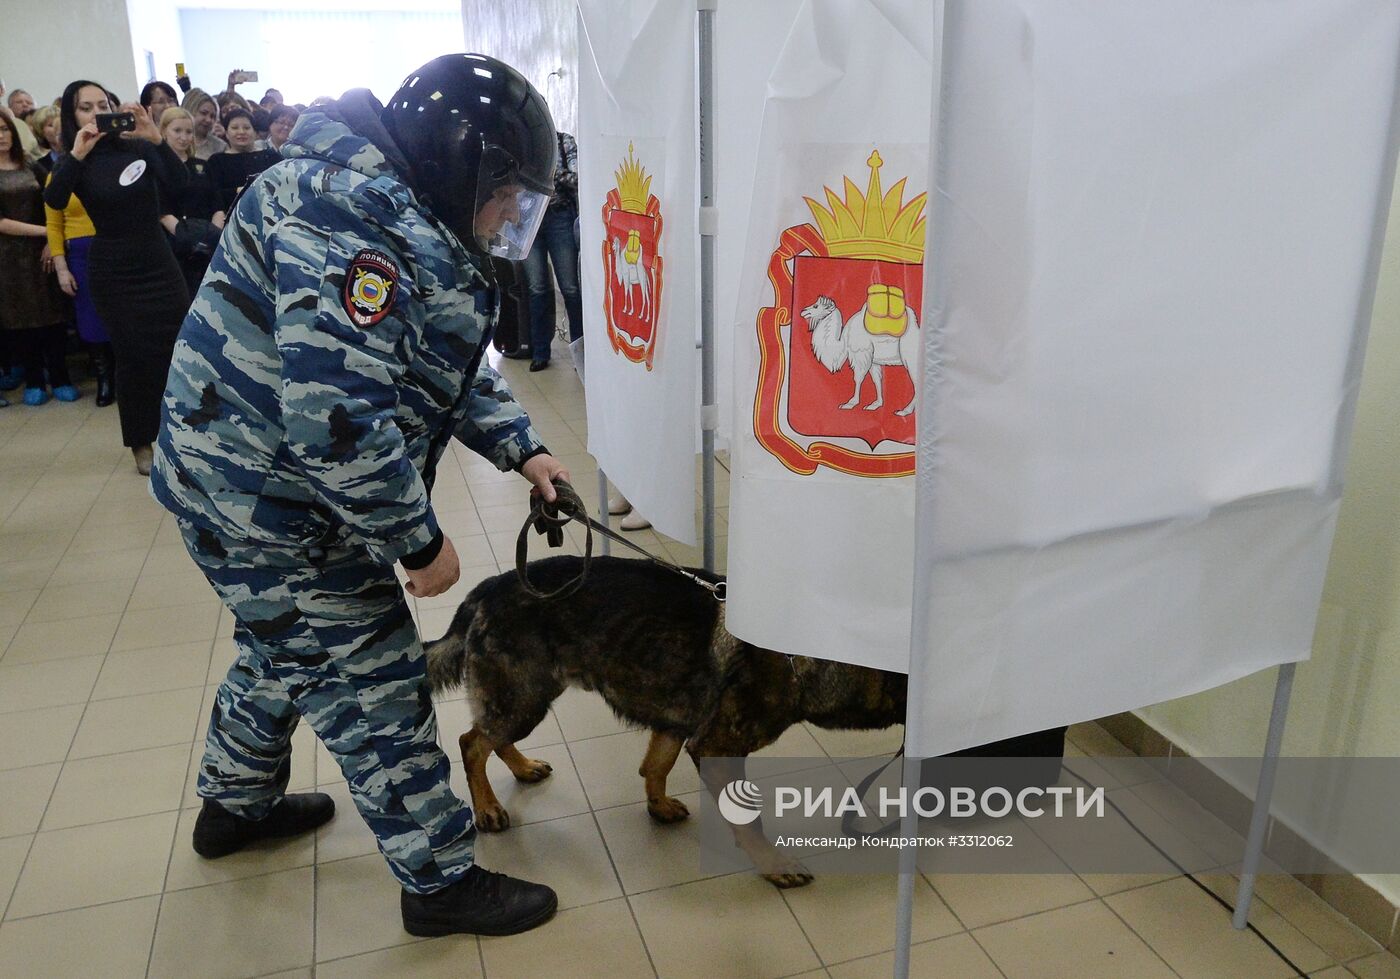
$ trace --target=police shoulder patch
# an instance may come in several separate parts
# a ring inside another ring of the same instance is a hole
[[[352,323],[362,328],[368,328],[380,322],[390,311],[398,288],[399,273],[394,261],[382,252],[371,249],[362,249],[352,259],[347,269],[343,294],[343,306]]]

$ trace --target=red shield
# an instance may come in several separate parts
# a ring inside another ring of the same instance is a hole
[[[602,256],[606,279],[604,301],[607,330],[613,349],[631,361],[644,364],[649,371],[653,365],[661,300],[663,260],[658,253],[662,227],[658,199],[653,195],[648,198],[646,213],[640,214],[621,209],[618,191],[611,190],[602,211],[605,233]]]
[[[897,413],[909,407],[916,392],[909,368],[917,369],[917,331],[903,325],[909,342],[900,343],[901,337],[866,331],[863,314],[871,284],[902,290],[905,304],[917,317],[922,308],[923,266],[866,259],[835,259],[803,255],[795,258],[789,339],[789,385],[786,411],[791,429],[800,435],[861,438],[873,451],[883,442],[916,444],[914,412]],[[818,358],[819,350],[826,354],[827,365]]]
[[[820,232],[810,224],[784,230],[769,265],[769,278],[774,290],[774,306],[761,308],[757,322],[760,351],[760,379],[754,409],[754,431],[761,444],[791,470],[807,476],[823,465],[858,476],[902,477],[914,473],[915,398],[919,351],[918,320],[922,309],[923,265],[864,258],[831,258]],[[900,295],[907,318],[897,322],[871,303],[877,295]],[[823,440],[828,438],[859,439],[870,451]],[[875,373],[881,381],[877,395]]]

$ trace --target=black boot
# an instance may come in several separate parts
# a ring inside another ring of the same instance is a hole
[[[473,866],[464,877],[443,890],[425,896],[404,891],[401,895],[401,911],[405,930],[414,936],[428,937],[462,933],[493,936],[517,934],[534,928],[552,917],[557,907],[557,896],[550,887],[521,880]]]
[[[324,793],[288,794],[276,804],[267,816],[259,820],[250,820],[231,813],[214,800],[205,799],[193,831],[193,847],[199,855],[211,859],[229,855],[258,840],[295,836],[313,830],[329,821],[334,815],[334,801]]]
[[[115,400],[114,364],[112,352],[108,349],[102,349],[95,352],[94,357],[94,366],[97,383],[96,406],[101,407],[111,406]]]

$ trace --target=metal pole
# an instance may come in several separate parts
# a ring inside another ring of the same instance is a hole
[[[932,627],[932,528],[936,501],[924,482],[932,477],[922,467],[915,472],[915,544],[905,730],[905,751],[902,778],[906,808],[901,820],[900,835],[907,839],[918,835],[918,817],[910,801],[922,784],[922,761],[927,751],[923,734],[924,692],[928,682],[927,655]],[[937,376],[929,366],[928,345],[935,342],[942,310],[940,298],[947,292],[939,278],[948,272],[932,258],[943,251],[936,242],[948,222],[939,219],[937,186],[940,169],[939,149],[943,145],[941,101],[945,82],[953,60],[949,40],[955,33],[956,3],[940,3],[933,8],[933,50],[942,52],[938,71],[933,72],[930,110],[928,191],[934,210],[927,223],[924,295],[926,328],[923,332],[924,378]],[[900,854],[896,917],[894,979],[908,979],[910,973],[913,909],[918,869],[915,847],[901,847]],[[922,462],[930,457],[925,444],[930,429],[925,426],[933,410],[933,384],[923,384],[916,419],[919,428],[916,458]]]
[[[1232,922],[1236,930],[1246,929],[1258,869],[1261,861],[1284,730],[1296,667],[1296,663],[1284,663],[1279,669],[1274,699],[1244,856],[1241,875]]]
[[[697,0],[698,22],[698,92],[699,114],[698,143],[700,171],[700,205],[698,216],[700,235],[700,288],[702,381],[701,418],[702,439],[703,567],[712,573],[715,569],[715,435],[718,416],[715,387],[715,331],[714,318],[716,209],[714,205],[715,193],[714,157],[711,142],[715,136],[714,103],[714,17],[717,0]]]
[[[609,490],[608,481],[604,471],[600,468],[598,472],[599,510],[599,523],[606,529],[610,529],[609,500]],[[605,556],[610,555],[610,539],[605,535],[600,535],[600,553]]]

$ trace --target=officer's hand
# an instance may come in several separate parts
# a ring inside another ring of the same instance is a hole
[[[567,481],[571,480],[568,471],[560,461],[547,453],[541,453],[530,458],[521,466],[520,472],[533,486],[532,495],[541,495],[546,502],[552,502],[558,497],[552,482],[556,477]]]
[[[405,569],[409,580],[405,587],[408,593],[416,598],[430,598],[441,594],[449,589],[460,579],[460,566],[458,557],[450,538],[444,536],[442,548],[432,563],[422,569],[414,570]]]

